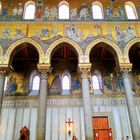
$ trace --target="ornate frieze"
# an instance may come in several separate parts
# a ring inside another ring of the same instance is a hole
[[[81,78],[89,78],[91,75],[91,64],[89,63],[85,64],[79,64],[79,72],[81,76]]]
[[[36,108],[38,107],[38,97],[36,96],[18,96],[20,97],[15,96],[11,97],[13,96],[6,97],[5,95],[3,102],[3,107],[6,108],[27,108],[31,107]],[[82,107],[82,98],[83,97],[74,95],[75,96],[48,96],[47,103],[47,107]],[[126,105],[125,95],[114,95],[110,96],[102,95],[96,96],[98,95],[91,95],[90,98],[91,102],[91,106],[115,106],[122,105],[122,106]],[[140,106],[140,97],[135,97],[134,100],[136,105],[139,106]]]

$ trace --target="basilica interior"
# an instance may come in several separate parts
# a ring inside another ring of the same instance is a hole
[[[19,0],[9,1],[1,0],[0,3],[0,140],[140,140],[140,46],[140,0],[103,0],[89,0],[71,1],[57,0],[53,1],[47,0]]]

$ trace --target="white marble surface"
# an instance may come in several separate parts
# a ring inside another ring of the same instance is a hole
[[[9,140],[13,139],[14,129],[15,118],[15,114],[16,110],[14,109],[9,109],[9,111],[7,123],[6,136],[5,140]]]
[[[31,112],[30,119],[30,124],[29,122],[30,126],[29,128],[30,132],[30,140],[36,140],[37,126],[37,109],[35,108],[33,108],[29,111]]]
[[[85,132],[84,117],[83,108],[81,103],[81,99],[76,99],[71,102],[72,99],[67,99],[63,98],[65,99],[51,99],[53,100],[52,104],[50,98],[50,105],[46,108],[47,110],[46,121],[46,140],[71,140],[73,135],[76,135],[78,138],[78,140],[85,140]],[[0,140],[18,140],[19,138],[19,133],[21,128],[26,125],[29,128],[30,132],[30,140],[36,140],[37,124],[37,109],[31,102],[29,107],[24,100],[24,104],[22,108],[21,104],[19,107],[12,107],[8,105],[8,106],[3,108],[2,111],[2,117],[0,131]],[[111,128],[112,126],[114,139],[121,140],[123,135],[124,136],[128,136],[127,135],[131,136],[131,130],[129,120],[128,112],[125,104],[124,103],[124,99],[116,99],[118,104],[115,104],[115,99],[112,100],[111,98],[107,99],[102,98],[98,98],[96,102],[95,101],[94,103],[95,99],[91,99],[92,116],[100,116],[104,115],[109,117],[110,122],[110,126]],[[65,122],[68,121],[69,117],[71,121],[74,121],[74,123],[71,127],[71,134],[69,137],[68,133],[68,129],[69,129]],[[137,99],[137,104],[136,109],[138,120],[140,126],[140,107]],[[37,102],[32,100],[32,101],[34,102],[32,103]]]

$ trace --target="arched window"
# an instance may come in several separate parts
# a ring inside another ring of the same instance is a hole
[[[92,78],[92,83],[93,89],[100,89],[100,86],[99,79],[97,75],[93,75]]]
[[[127,16],[127,18],[131,20],[136,19],[138,18],[137,13],[135,6],[132,2],[129,1],[125,3],[125,7]]]
[[[33,1],[29,1],[25,3],[24,12],[24,19],[31,20],[29,19],[34,19],[35,15],[35,3]]]
[[[6,91],[7,87],[8,77],[5,77],[4,87],[4,91]]]
[[[59,19],[69,19],[69,6],[68,2],[64,1],[61,1],[59,4]]]
[[[70,94],[70,88],[71,82],[71,78],[69,74],[70,73],[65,72],[62,76],[62,93],[65,94]]]
[[[33,78],[32,90],[39,90],[40,84],[40,77],[37,75],[36,74]]]
[[[63,90],[70,90],[70,81],[68,76],[66,74],[63,78],[63,82],[62,80],[63,85],[62,86]]]
[[[102,77],[100,71],[96,70],[95,70],[92,76],[91,80],[92,82],[91,81],[92,84],[93,94],[97,94],[98,95],[103,94],[102,89],[103,89],[102,84]]]
[[[94,3],[93,1],[92,8],[93,19],[103,19],[103,9],[102,5],[99,1],[95,1]]]

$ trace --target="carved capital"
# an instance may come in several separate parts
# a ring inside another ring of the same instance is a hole
[[[91,64],[89,63],[87,64],[79,64],[79,72],[81,76],[81,78],[89,78],[91,75]]]
[[[51,72],[52,69],[51,69],[49,64],[39,64],[37,65],[40,76],[41,79],[47,79],[48,75],[48,73],[52,73]]]
[[[8,69],[7,65],[5,66],[0,67],[0,78],[4,78],[6,74]]]
[[[129,77],[128,76],[129,72],[131,72],[131,69],[127,68],[121,68],[120,70],[122,77],[123,78]]]
[[[131,72],[132,66],[132,64],[130,63],[128,64],[121,64],[120,67],[120,71],[123,78],[129,77],[128,76],[129,72]]]
[[[48,70],[39,70],[39,74],[41,79],[47,79],[48,75]]]

